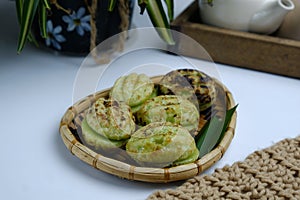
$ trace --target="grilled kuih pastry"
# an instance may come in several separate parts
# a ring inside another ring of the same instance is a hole
[[[189,101],[177,96],[173,95],[163,95],[161,96],[157,96],[151,99],[147,100],[136,114],[137,122],[141,125],[145,125],[149,124],[153,122],[169,122],[176,125],[180,125],[185,128],[191,133],[194,134],[198,130],[199,122],[199,113],[197,109],[194,104]]]
[[[97,150],[106,150],[114,148],[119,148],[125,145],[128,140],[111,140],[93,130],[88,124],[85,118],[81,123],[82,135],[85,143]]]
[[[199,157],[199,152],[195,144],[194,138],[190,134],[185,128],[179,126],[175,126],[170,123],[156,122],[158,123],[152,123],[141,128],[136,131],[131,137],[126,145],[126,150],[129,155],[138,163],[143,166],[152,167],[164,167],[185,164],[195,161]]]
[[[174,94],[183,98],[187,99],[196,105],[197,109],[198,107],[201,112],[211,107],[213,103],[216,99],[217,91],[216,93],[215,81],[211,77],[204,73],[200,71],[193,69],[179,69],[170,72],[163,76],[162,80],[160,81],[160,85],[161,85],[160,89],[163,94]]]
[[[110,94],[110,98],[119,101],[123,101],[127,103],[132,109],[134,111],[138,110],[138,109],[142,103],[143,103],[148,99],[152,97],[155,95],[155,91],[154,84],[150,78],[144,74],[131,73],[129,75],[118,78],[112,88]]]
[[[113,144],[118,143],[114,146],[120,146],[119,144],[124,142],[122,141],[129,139],[131,135],[135,130],[136,124],[135,126],[130,108],[125,102],[121,102],[114,100],[99,98],[88,110],[84,121],[82,127],[82,133],[85,141],[90,145],[95,146],[95,148],[101,148],[102,143],[104,137],[106,144],[107,140],[111,140]],[[107,145],[102,146],[107,147]]]

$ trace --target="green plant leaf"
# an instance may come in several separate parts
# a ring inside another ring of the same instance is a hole
[[[20,32],[19,36],[17,52],[20,53],[22,50],[25,44],[27,39],[30,32],[31,26],[39,4],[40,0],[24,0],[23,5],[23,7],[20,24]]]
[[[23,5],[23,0],[15,0],[16,10],[17,14],[17,18],[20,25],[22,17]]]
[[[203,156],[211,151],[217,142],[221,134],[222,128],[224,124],[224,121],[217,117],[212,117],[208,124],[207,122],[205,125],[201,130],[203,130],[202,133],[198,133],[199,138],[195,138],[196,142],[196,145],[199,151],[199,158],[203,157]]]
[[[235,106],[226,112],[225,120],[223,128],[221,134],[217,143],[217,144],[220,143],[224,135],[227,130],[228,127],[233,115],[235,112],[238,106],[237,104],[236,106]]]
[[[237,105],[226,112],[225,118],[220,118],[215,116],[211,118],[211,120],[207,123],[203,127],[195,138],[196,145],[200,153],[199,154],[199,158],[203,157],[204,155],[208,153],[215,148],[217,144],[221,141],[226,131],[234,113],[235,112],[238,105]]]
[[[31,31],[30,31],[28,35],[28,41],[32,43],[36,46],[39,47],[39,45],[37,41],[33,35]]]
[[[15,2],[17,15],[18,23],[21,24],[22,15],[23,7],[23,0],[16,0]],[[30,32],[27,39],[31,42],[32,42],[36,45],[38,45],[36,41],[31,32]]]
[[[153,25],[154,26],[158,28],[156,29],[158,33],[165,42],[170,45],[174,45],[175,43],[172,36],[170,29],[170,25],[163,7],[161,0],[151,0],[153,1],[148,1],[146,8],[149,16]]]
[[[116,3],[117,0],[109,0],[108,9],[109,12],[112,12],[114,10]]]
[[[166,6],[167,4],[168,14],[169,20],[172,21],[174,17],[174,1],[172,0],[165,0]]]
[[[39,10],[39,27],[41,32],[41,36],[44,38],[48,37],[47,36],[47,29],[46,25],[47,17],[47,9],[45,5],[41,2],[40,1]]]
[[[44,5],[46,9],[50,10],[50,5],[48,1],[49,0],[42,0],[43,4]]]

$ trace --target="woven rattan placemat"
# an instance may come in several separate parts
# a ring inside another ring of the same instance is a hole
[[[243,162],[237,162],[230,166],[226,166],[221,169],[217,169],[213,174],[200,176],[187,180],[184,184],[177,188],[163,191],[162,190],[156,191],[150,196],[149,195],[148,200],[167,200],[176,199],[180,200],[201,199],[263,199],[261,200],[281,199],[300,200],[300,135],[296,138],[292,139],[286,139],[279,142],[268,148],[252,153]]]

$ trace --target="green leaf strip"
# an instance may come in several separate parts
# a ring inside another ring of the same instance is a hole
[[[36,39],[33,35],[32,31],[30,31],[28,35],[28,41],[32,43],[36,46],[39,47],[39,45]]]
[[[214,149],[219,143],[222,139],[226,131],[234,113],[238,105],[237,105],[226,112],[225,118],[220,118],[216,116],[213,116],[210,121],[205,124],[203,128],[199,131],[198,135],[195,138],[196,145],[200,153],[199,158],[203,157],[205,155]]]
[[[160,0],[151,0],[153,1],[148,1],[147,7],[147,11],[153,26],[157,27],[157,29],[156,29],[158,33],[165,42],[170,45],[174,45],[175,42],[174,42],[170,29],[169,21],[168,20],[162,4]]]
[[[39,29],[40,27],[42,37],[45,38],[47,37],[47,30],[46,26],[47,16],[47,10],[46,6],[42,3],[40,3],[39,10]]]
[[[208,124],[207,122],[204,127],[200,130],[203,130],[202,133],[198,133],[199,138],[195,138],[196,140],[196,145],[199,151],[199,158],[203,157],[205,155],[211,151],[214,147],[217,142],[219,137],[221,133],[224,122],[223,120],[215,116],[213,117],[212,117]]]
[[[28,37],[32,23],[38,7],[40,0],[24,0],[23,5],[23,9],[21,17],[20,32],[17,51],[19,54],[22,50]]]
[[[174,1],[172,0],[165,0],[165,2],[167,6],[168,12],[168,16],[170,21],[173,21],[174,15]]]
[[[232,118],[232,117],[234,114],[238,106],[238,104],[226,112],[225,120],[221,134],[217,143],[218,144],[220,143],[224,136],[225,132],[226,132]]]
[[[109,0],[108,9],[109,12],[112,12],[114,10],[116,3],[117,0]]]
[[[44,5],[46,9],[50,10],[50,5],[48,1],[49,0],[42,0],[43,4]]]
[[[21,23],[22,16],[23,6],[23,0],[15,0],[16,10],[17,14],[17,18],[20,25]]]

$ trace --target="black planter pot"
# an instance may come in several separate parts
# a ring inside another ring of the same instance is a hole
[[[58,0],[57,3],[63,8],[70,11],[69,14],[65,11],[56,7],[55,5],[51,5],[51,11],[48,12],[47,17],[47,26],[48,38],[43,38],[41,37],[38,20],[35,20],[33,26],[33,32],[37,41],[40,45],[62,53],[81,56],[86,55],[90,52],[91,27],[90,20],[91,15],[84,0]],[[121,21],[118,5],[116,5],[115,9],[111,12],[108,11],[108,0],[98,0],[97,10],[95,19],[97,32],[96,41],[96,45],[108,38],[122,31],[120,27]],[[132,13],[134,4],[134,1],[129,0],[129,22],[131,22]]]

